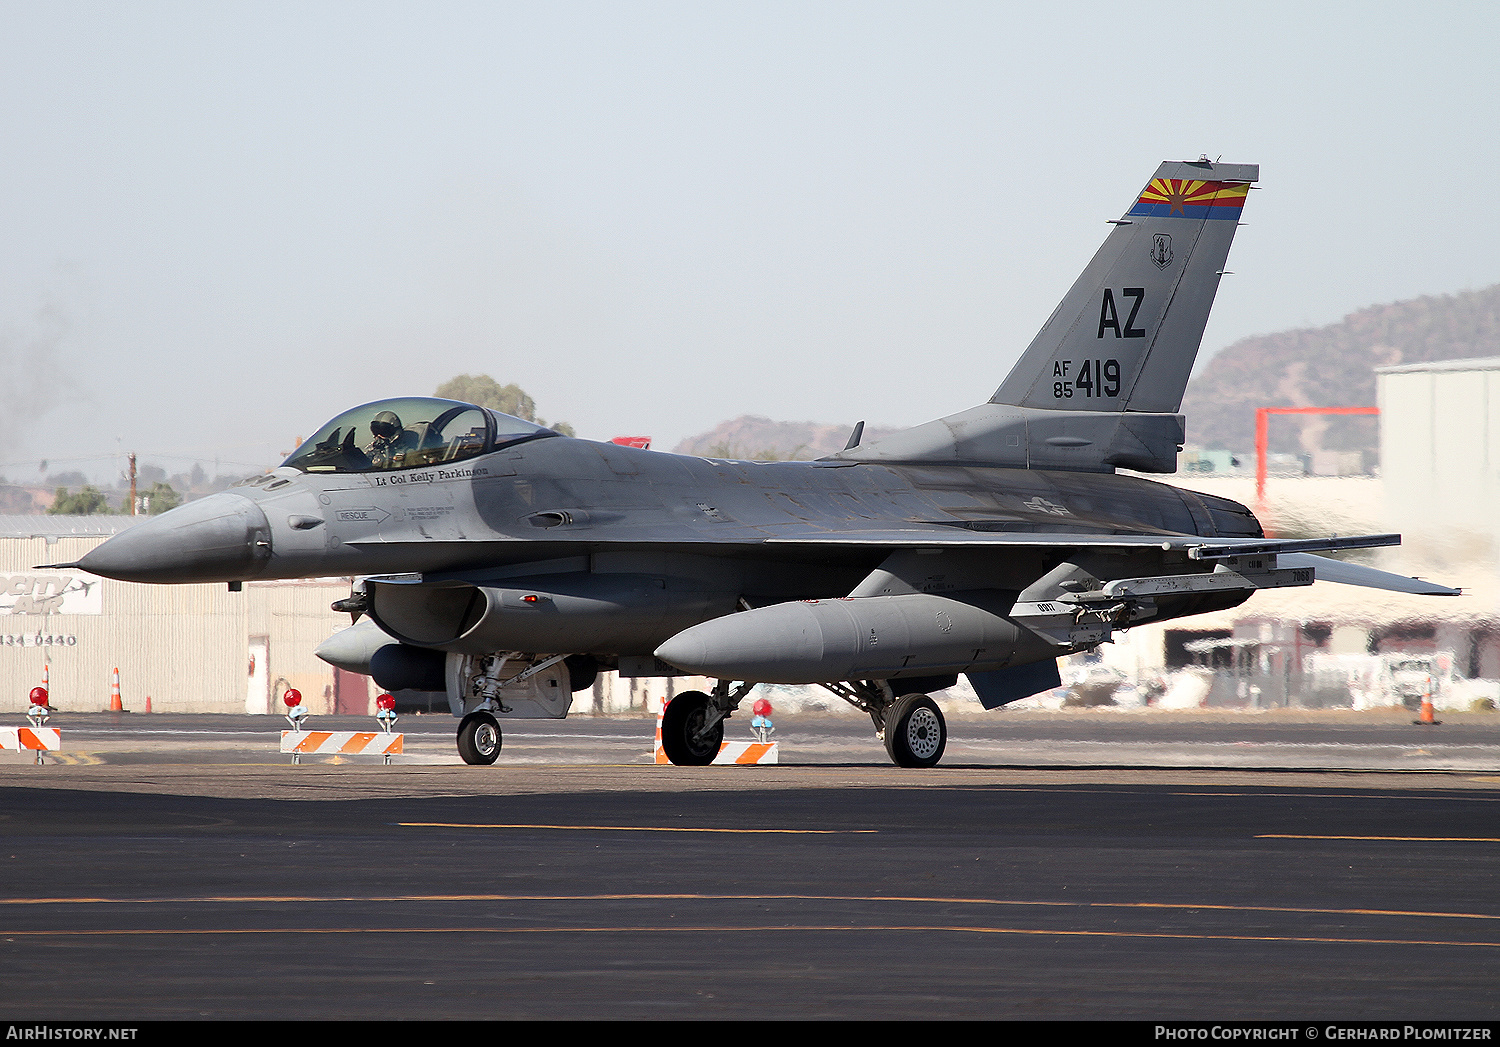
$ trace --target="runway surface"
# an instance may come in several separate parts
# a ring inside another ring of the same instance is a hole
[[[1220,768],[1500,772],[1500,714],[1444,713],[1440,727],[1414,726],[1412,713],[1396,709],[1366,712],[1285,710],[1263,715],[1200,713],[951,713],[945,766]],[[64,713],[49,722],[65,731],[61,763],[276,763],[279,732],[288,726],[279,716]],[[650,764],[653,759],[654,718],[642,717],[575,717],[562,720],[504,720],[503,764],[576,765],[599,763]],[[867,717],[853,713],[777,716],[777,735],[785,762],[804,765],[887,762]],[[451,716],[403,716],[397,726],[407,737],[403,764],[458,764]],[[377,730],[373,717],[318,717],[309,720],[310,730]],[[730,719],[725,737],[749,739],[747,716]],[[0,764],[25,762],[25,756],[0,754]]]
[[[1002,752],[916,773],[890,767],[859,720],[834,718],[784,729],[825,749],[767,768],[648,766],[639,721],[572,720],[509,730],[503,763],[480,769],[445,762],[452,726],[434,720],[431,761],[287,764],[265,745],[265,718],[250,724],[251,753],[219,718],[141,718],[70,754],[94,759],[36,767],[12,755],[0,769],[2,1008],[10,1020],[195,1018],[1024,1018],[1492,1020],[1500,1009],[1500,783],[1494,731],[1482,717],[1445,735],[1385,722],[1259,722],[1229,730],[1208,719],[1163,720],[1146,730],[1088,717],[986,730],[977,720],[952,725]],[[1408,749],[1452,745],[1473,768],[1333,770],[1030,765],[1006,754],[1066,742],[1106,749],[1258,744],[1276,765],[1297,745],[1339,747],[1386,762]],[[559,733],[578,751],[631,756],[576,763],[550,747]]]

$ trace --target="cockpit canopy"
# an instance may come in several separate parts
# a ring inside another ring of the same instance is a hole
[[[413,397],[378,401],[354,408],[332,419],[281,464],[307,472],[354,473],[415,468],[468,459],[525,439],[559,435],[551,430],[512,416],[458,401]]]

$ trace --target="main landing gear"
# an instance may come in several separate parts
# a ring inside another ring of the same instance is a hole
[[[886,709],[885,716],[884,743],[891,760],[900,767],[921,768],[936,766],[945,751],[947,731],[944,717],[935,702],[925,694],[913,694],[899,698]]]
[[[667,705],[662,720],[662,747],[670,762],[679,766],[703,766],[711,764],[720,751],[723,740],[724,722],[737,708],[743,698],[756,685],[744,682],[735,688],[732,682],[720,680],[711,694],[695,691],[684,692],[674,697]]]
[[[869,715],[892,760],[898,767],[925,768],[935,766],[944,754],[947,738],[946,721],[936,703],[926,694],[915,693],[897,697],[889,681],[851,681],[820,685]]]
[[[946,723],[940,708],[927,694],[915,693],[897,697],[887,681],[857,681],[821,685],[841,698],[870,715],[892,761],[902,768],[926,768],[936,766],[945,752],[947,737]],[[724,731],[724,722],[754,685],[746,683],[734,688],[730,681],[720,681],[711,694],[695,691],[680,693],[666,706],[661,725],[662,747],[670,763],[681,766],[702,766],[711,764],[721,749]]]
[[[712,700],[708,694],[690,691],[678,695],[669,702],[664,712],[662,723],[662,747],[671,763],[681,766],[702,766],[710,764],[720,751],[723,737],[723,717],[711,718]]]

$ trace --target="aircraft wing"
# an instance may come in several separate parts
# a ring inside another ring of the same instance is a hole
[[[920,526],[833,531],[813,528],[758,537],[741,536],[712,542],[696,541],[651,543],[657,548],[670,547],[683,552],[709,545],[729,546],[743,550],[751,547],[860,550],[943,548],[973,550],[1119,548],[1179,550],[1207,566],[1219,563],[1227,571],[1312,569],[1315,579],[1418,595],[1462,595],[1459,589],[1358,564],[1317,556],[1315,552],[1400,545],[1397,533],[1308,539],[1226,538],[1166,533],[1109,533],[1102,531],[976,531],[948,526]],[[415,584],[449,580],[476,580],[474,569],[460,568],[455,570],[369,576],[381,582]],[[562,543],[549,547],[548,556],[567,556],[567,545]],[[1275,561],[1259,565],[1247,564],[1245,557],[1276,557]],[[588,543],[592,548],[637,544],[629,541],[617,543]],[[536,546],[521,546],[534,554]]]
[[[1382,534],[1314,539],[1219,538],[1171,533],[1111,533],[1100,531],[1037,530],[1033,531],[978,531],[965,528],[935,527],[931,529],[903,528],[782,533],[762,540],[767,544],[819,544],[899,547],[929,545],[983,547],[1010,546],[1039,547],[1151,547],[1187,550],[1192,558],[1206,560],[1248,555],[1267,555],[1400,545],[1399,534]]]
[[[1132,548],[1153,547],[1185,550],[1191,559],[1210,562],[1238,557],[1274,555],[1280,568],[1311,568],[1319,580],[1419,595],[1461,596],[1459,589],[1358,564],[1317,556],[1313,552],[1400,545],[1398,533],[1312,539],[1219,538],[1166,534],[1113,534],[1076,532],[999,532],[890,530],[834,533],[816,536],[783,536],[767,539],[766,544],[813,544],[843,546],[875,546],[896,548],[932,546],[979,548],[1014,547],[1061,547]]]

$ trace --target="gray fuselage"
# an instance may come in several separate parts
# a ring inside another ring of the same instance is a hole
[[[683,628],[752,605],[846,596],[891,555],[892,544],[943,547],[957,536],[1066,534],[1258,537],[1262,529],[1244,505],[1131,476],[962,465],[730,461],[677,455],[545,434],[457,463],[386,472],[316,474],[285,467],[127,530],[89,554],[81,565],[99,574],[143,582],[217,582],[321,576],[420,575],[423,604],[406,610],[424,619],[425,636],[401,629],[395,602],[382,624],[413,643],[452,649],[478,613],[442,584],[520,589],[549,580],[559,600],[599,596],[619,613],[591,617],[589,604],[570,605],[575,627],[545,644],[547,623],[539,618],[524,647],[602,655],[645,654]],[[1072,553],[1065,537],[1059,544],[942,550],[957,574],[947,589],[1021,590]],[[1218,595],[1161,607],[1160,619],[1226,606],[1226,596]],[[481,629],[474,644],[497,642]]]

